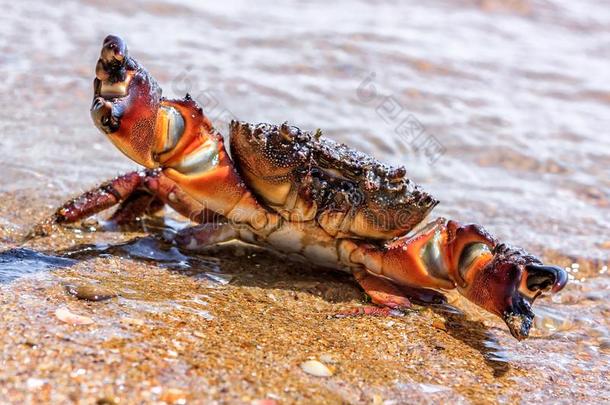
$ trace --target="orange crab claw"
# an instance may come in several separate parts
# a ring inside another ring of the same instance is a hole
[[[372,274],[402,286],[438,289],[450,289],[456,287],[460,293],[472,302],[503,319],[514,337],[521,340],[528,336],[534,315],[530,307],[536,298],[545,292],[558,293],[567,283],[567,274],[562,268],[542,264],[540,260],[520,249],[501,244],[480,225],[472,224],[465,225],[440,218],[411,235],[394,240],[382,249],[370,244],[345,245],[351,262],[361,264]]]
[[[459,271],[464,274],[465,284],[457,287],[461,294],[476,304],[492,313],[496,314],[504,320],[513,336],[518,340],[522,340],[528,337],[534,316],[531,306],[536,298],[545,292],[558,292],[567,284],[567,273],[561,267],[544,265],[534,256],[528,254],[521,249],[510,247],[504,243],[495,247],[485,259],[468,264],[462,261]],[[467,250],[463,253],[468,255],[472,253]]]
[[[91,115],[96,126],[129,158],[149,169],[157,168],[163,171],[163,175],[178,184],[184,192],[208,209],[232,219],[242,221],[256,216],[257,223],[266,223],[266,216],[260,214],[260,208],[239,177],[226,151],[222,136],[214,129],[212,124],[199,105],[187,94],[184,99],[170,100],[161,97],[162,92],[156,81],[136,60],[129,56],[126,43],[120,37],[108,35],[104,40],[97,66]]]
[[[94,81],[94,95],[91,111],[91,116],[96,126],[126,155],[138,163],[148,168],[157,167],[151,146],[155,143],[155,123],[161,99],[161,90],[154,79],[133,59],[129,56],[125,42],[117,36],[110,35],[105,38],[99,59],[96,68],[96,77]]]

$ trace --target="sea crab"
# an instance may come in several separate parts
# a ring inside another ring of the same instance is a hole
[[[544,292],[557,292],[565,286],[568,276],[562,268],[545,264],[523,250],[498,241],[481,226],[439,218],[427,224],[422,224],[438,201],[408,178],[404,167],[389,167],[367,155],[323,137],[320,131],[311,133],[289,125],[251,124],[234,121],[230,124],[230,157],[220,135],[195,101],[187,94],[184,99],[166,99],[154,78],[128,53],[126,43],[119,37],[110,35],[105,38],[97,65],[91,114],[94,123],[118,149],[146,169],[119,176],[61,206],[46,224],[72,223],[119,204],[112,218],[119,221],[156,211],[166,204],[198,225],[180,231],[173,241],[183,248],[195,250],[232,240],[239,240],[303,258],[322,266],[349,271],[379,308],[401,309],[410,306],[412,300],[431,303],[443,302],[444,296],[440,291],[456,288],[467,299],[504,320],[513,336],[520,340],[528,336],[534,315],[531,309],[532,302]]]

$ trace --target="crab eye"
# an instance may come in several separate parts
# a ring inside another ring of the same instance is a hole
[[[110,120],[108,116],[103,116],[105,117],[102,117],[101,121],[102,125],[107,126],[109,124]]]

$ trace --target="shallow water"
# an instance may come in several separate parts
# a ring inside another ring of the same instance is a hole
[[[3,2],[0,29],[0,83],[1,165],[0,190],[4,203],[0,212],[0,282],[6,298],[20,290],[18,278],[35,272],[52,286],[70,279],[72,272],[107,259],[117,268],[159,264],[160,278],[167,272],[200,281],[210,288],[228,288],[239,296],[243,287],[257,298],[262,281],[246,277],[248,267],[258,276],[261,268],[279,261],[272,256],[250,257],[240,250],[234,266],[244,272],[240,286],[232,287],[234,268],[224,269],[218,258],[187,256],[139,233],[133,242],[116,232],[68,232],[48,241],[20,248],[17,242],[30,226],[68,197],[133,167],[91,124],[88,113],[94,67],[104,35],[117,33],[127,40],[131,52],[159,81],[167,97],[191,94],[224,133],[231,117],[249,121],[288,122],[306,129],[320,128],[330,137],[348,143],[390,163],[406,165],[411,177],[442,201],[436,214],[483,224],[494,234],[570,269],[571,283],[559,297],[539,303],[536,337],[524,346],[516,346],[492,318],[483,319],[491,329],[469,346],[483,352],[485,364],[506,363],[559,378],[586,369],[602,371],[608,369],[608,347],[610,220],[610,71],[607,67],[610,54],[610,8],[599,2],[466,0],[425,2],[365,1],[255,3],[233,0],[217,3],[190,1],[90,1],[49,3],[39,1]],[[327,389],[352,402],[380,397],[401,402],[405,391],[414,391],[412,399],[474,401],[471,385],[452,385],[448,393],[414,376],[354,397],[351,389],[326,383]],[[609,393],[592,378],[554,385],[521,373],[484,381],[488,390],[509,380],[525,387],[521,401],[545,402],[544,389],[562,398],[593,401]],[[144,293],[134,270],[132,298],[128,307],[138,309]],[[182,304],[170,296],[147,300],[152,309]],[[280,268],[275,283],[299,283]],[[495,400],[511,402],[510,389],[498,388]],[[465,316],[475,316],[476,310],[468,307]],[[114,272],[99,277],[109,283]],[[549,365],[536,364],[542,355]],[[555,343],[552,354],[544,348]]]
[[[57,268],[67,267],[76,263],[76,261],[60,257],[47,255],[36,251],[24,248],[16,248],[7,250],[0,252],[0,283],[6,283],[26,275]]]

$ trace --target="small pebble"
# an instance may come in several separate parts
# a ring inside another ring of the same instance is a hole
[[[95,405],[117,405],[118,403],[118,401],[112,397],[104,397],[95,401]]]
[[[110,397],[105,397],[101,398],[96,401],[96,405],[116,405],[119,403],[114,398]]]
[[[159,398],[160,400],[169,404],[186,404],[186,402],[188,395],[185,391],[175,388],[171,388],[164,391]]]
[[[258,399],[260,400],[255,400],[251,402],[252,404],[253,405],[277,405],[278,403],[276,400],[272,399]]]
[[[432,322],[432,326],[438,329],[445,331],[447,331],[447,327],[444,321],[436,319]]]
[[[324,363],[332,364],[336,364],[339,362],[331,355],[327,354],[323,354],[320,356],[320,360]]]
[[[316,360],[310,360],[303,362],[300,366],[303,371],[308,374],[319,377],[329,377],[333,375],[332,371],[328,367],[322,363]]]
[[[96,302],[101,301],[107,300],[117,296],[117,294],[112,291],[96,285],[82,284],[84,285],[66,285],[66,292],[71,295],[79,299],[84,300]]]
[[[198,338],[203,338],[201,339],[207,338],[207,335],[204,333],[197,330],[195,330],[191,332],[193,336],[194,336]]]
[[[42,387],[46,382],[45,380],[31,377],[33,378],[29,378],[26,382],[27,388],[30,390],[36,390]]]
[[[75,325],[86,325],[94,323],[93,319],[89,317],[76,314],[71,312],[68,308],[64,307],[59,307],[55,312],[56,317],[63,322]]]
[[[126,325],[139,326],[143,326],[145,323],[145,321],[141,319],[127,317],[123,317],[120,322]]]

